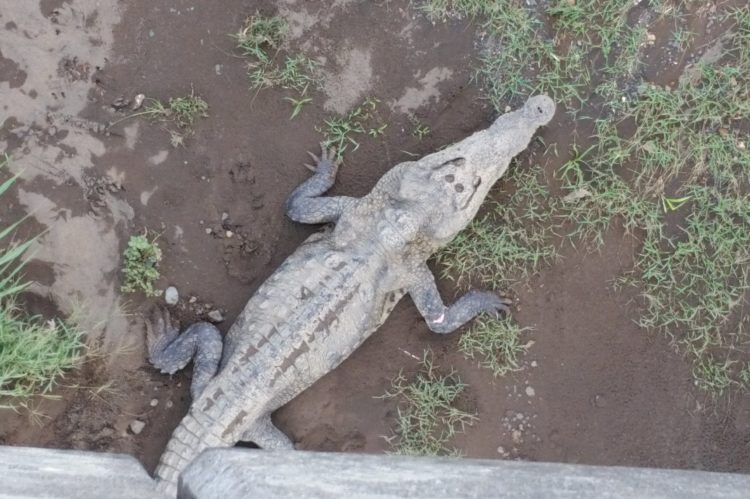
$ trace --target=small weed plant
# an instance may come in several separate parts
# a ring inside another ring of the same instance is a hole
[[[394,454],[419,456],[436,455],[459,455],[458,451],[448,445],[454,435],[477,421],[477,416],[456,407],[457,399],[466,387],[453,370],[446,374],[441,374],[434,364],[432,353],[426,350],[419,371],[413,379],[409,380],[401,373],[393,380],[391,389],[384,394],[381,398],[395,399],[399,401],[396,423],[392,436],[386,438]]]
[[[198,118],[208,117],[208,103],[201,97],[196,95],[192,89],[190,94],[183,97],[170,98],[166,103],[160,100],[152,98],[145,99],[143,110],[132,114],[110,125],[111,126],[125,119],[142,116],[154,121],[163,123],[170,135],[170,143],[175,147],[183,145],[186,138],[193,133],[193,127]]]
[[[372,137],[380,137],[384,132],[388,124],[382,124],[378,112],[379,99],[367,98],[358,106],[344,116],[333,117],[326,120],[323,128],[319,130],[324,136],[324,143],[326,147],[334,147],[339,158],[348,150],[353,151],[357,150],[360,145],[358,137],[364,135],[368,135]]]
[[[240,53],[249,59],[248,66],[248,78],[253,89],[259,90],[272,87],[278,87],[293,93],[283,99],[292,105],[291,119],[297,117],[305,105],[309,104],[313,101],[309,95],[310,91],[320,85],[320,71],[318,62],[301,54],[287,54],[282,57],[280,52],[289,28],[285,20],[278,16],[266,17],[257,13],[247,19],[238,32],[232,36]]]
[[[79,330],[58,319],[44,320],[39,317],[27,315],[18,305],[18,296],[29,284],[22,281],[20,273],[24,264],[23,256],[34,240],[12,244],[7,241],[18,226],[18,222],[0,230],[0,244],[4,245],[0,250],[0,408],[17,410],[28,406],[30,399],[35,396],[48,396],[68,370],[77,366],[84,352],[83,335]],[[0,198],[9,189],[16,179],[14,177],[0,184]],[[4,156],[0,162],[0,170],[8,163],[8,157]]]
[[[155,238],[149,238],[147,233],[131,236],[124,254],[124,265],[122,271],[124,275],[124,282],[120,290],[126,293],[132,293],[141,291],[149,297],[158,296],[162,293],[154,288],[154,284],[160,277],[158,266],[162,258],[162,252]]]

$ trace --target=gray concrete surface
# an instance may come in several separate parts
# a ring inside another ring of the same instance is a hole
[[[178,497],[182,499],[289,498],[342,498],[353,499],[398,497],[403,498],[492,498],[496,497],[539,498],[750,498],[750,475],[685,471],[490,460],[431,458],[292,451],[281,452],[240,449],[210,449],[201,454],[186,470],[180,478]]]
[[[44,498],[99,499],[106,497],[128,499],[154,499],[162,497],[156,493],[154,482],[135,458],[126,455],[64,450],[0,446],[0,498],[5,499],[33,498],[38,499]]]

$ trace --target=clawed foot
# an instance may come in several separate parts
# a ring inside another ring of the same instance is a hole
[[[150,317],[145,321],[146,327],[146,332],[147,348],[149,356],[149,361],[154,365],[158,363],[157,356],[179,335],[179,329],[172,325],[170,314],[166,308],[158,307],[154,307],[151,312]]]
[[[509,298],[499,296],[495,293],[484,291],[474,291],[473,293],[480,305],[482,312],[489,314],[495,318],[499,318],[504,314],[510,314],[510,306],[513,302],[513,300]]]
[[[342,159],[337,157],[335,147],[327,148],[325,143],[321,141],[320,145],[322,152],[320,157],[311,152],[307,152],[315,162],[315,165],[305,164],[305,166],[314,173],[328,176],[333,179],[336,175],[339,167],[341,165]]]

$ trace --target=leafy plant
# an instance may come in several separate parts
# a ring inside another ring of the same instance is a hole
[[[143,292],[148,296],[157,296],[161,294],[160,290],[154,289],[154,284],[160,277],[158,265],[162,258],[162,252],[155,239],[149,239],[147,233],[140,235],[135,235],[130,237],[127,248],[124,253],[124,266],[122,271],[124,275],[124,282],[120,290],[126,293]]]

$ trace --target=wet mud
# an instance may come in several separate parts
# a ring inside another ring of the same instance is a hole
[[[174,284],[181,294],[180,318],[185,324],[218,307],[227,317],[220,327],[225,332],[252,293],[315,227],[296,225],[283,215],[285,197],[306,177],[306,150],[317,150],[322,122],[336,113],[346,113],[368,96],[379,99],[378,118],[388,125],[381,137],[362,138],[360,148],[347,154],[333,194],[364,195],[392,165],[432,151],[489,124],[495,115],[471,81],[471,67],[479,53],[474,23],[465,20],[431,24],[406,1],[226,1],[219,4],[188,1],[43,0],[39,3],[0,0],[0,149],[13,156],[12,170],[23,177],[9,202],[0,209],[0,222],[33,213],[21,236],[44,231],[27,274],[36,281],[27,302],[33,311],[82,315],[93,354],[81,369],[66,379],[57,400],[40,400],[31,413],[0,412],[0,443],[128,452],[153,469],[169,435],[189,406],[189,372],[170,377],[158,374],[145,363],[142,315],[151,301],[121,294],[120,258],[128,237],[144,229],[157,233],[164,252],[160,288]],[[612,290],[611,279],[630,268],[638,244],[614,225],[604,251],[594,255],[565,247],[562,259],[513,292],[518,301],[513,315],[524,326],[533,327],[522,371],[498,380],[457,353],[457,334],[446,337],[431,334],[409,299],[402,300],[384,326],[340,366],[275,414],[275,422],[305,450],[383,452],[395,412],[394,401],[379,399],[399,370],[413,373],[425,348],[433,349],[438,366],[455,367],[469,386],[466,403],[481,419],[454,443],[466,456],[750,472],[750,401],[745,397],[711,404],[692,385],[690,367],[664,340],[636,327],[635,296]],[[292,121],[283,89],[250,90],[244,60],[234,52],[230,34],[255,12],[285,16],[291,28],[286,48],[320,60],[325,76],[311,103]],[[164,126],[117,111],[112,103],[141,94],[164,100],[193,91],[209,102],[209,117],[199,120],[183,147],[172,147]],[[544,143],[570,144],[576,127],[563,112],[539,134]],[[539,142],[521,156],[516,168],[542,161],[551,172],[564,158],[548,158]],[[687,60],[649,77],[673,80]],[[412,134],[414,119],[429,125],[432,133],[422,139]],[[450,302],[459,293],[450,282],[440,282],[443,297]],[[146,423],[135,433],[133,421]]]

